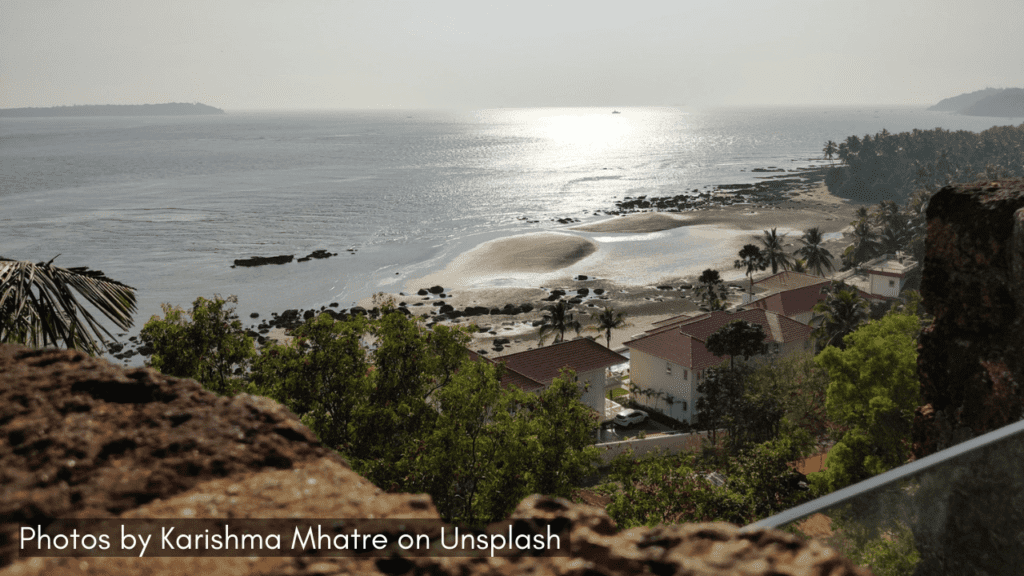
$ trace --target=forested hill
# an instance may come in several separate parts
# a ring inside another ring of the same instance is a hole
[[[948,111],[966,115],[979,116],[1008,117],[1024,117],[1024,89],[1018,88],[1007,88],[1001,89],[987,88],[981,90],[945,99],[928,109],[934,111]]]
[[[225,114],[224,110],[199,103],[166,103],[160,104],[126,105],[82,105],[41,108],[20,108],[0,109],[0,117],[73,117],[96,116],[172,116]]]
[[[829,171],[825,181],[831,191],[840,196],[860,201],[877,202],[883,200],[894,200],[902,204],[917,190],[934,191],[945,184],[985,179],[1024,178],[1024,124],[1017,126],[997,126],[978,133],[937,129],[892,134],[885,130],[873,136],[851,136],[837,146],[837,155],[843,165]]]
[[[990,88],[985,89],[944,99],[932,107],[927,109],[931,111],[940,111],[959,112],[975,104],[985,98],[1000,93],[1004,89]]]
[[[1024,117],[1024,89],[1016,88],[1011,88],[986,97],[961,111],[961,114],[977,116],[1020,117]]]

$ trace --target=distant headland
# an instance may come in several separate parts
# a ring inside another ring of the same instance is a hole
[[[0,109],[0,117],[74,117],[97,116],[172,116],[225,114],[224,110],[199,103],[166,103],[160,104],[126,105],[82,105],[36,108],[18,108]]]
[[[928,109],[935,111],[948,111],[971,116],[1015,117],[1024,117],[1024,89],[1018,88],[1007,88],[1001,89],[988,88],[981,90],[945,99]]]

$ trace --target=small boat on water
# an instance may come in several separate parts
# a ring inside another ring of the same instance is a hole
[[[620,114],[620,112],[616,110],[614,110],[613,109],[612,114]]]

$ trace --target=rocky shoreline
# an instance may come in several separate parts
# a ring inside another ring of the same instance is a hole
[[[559,301],[568,303],[586,325],[589,313],[597,313],[606,305],[633,316],[638,314],[695,312],[700,310],[699,300],[693,290],[694,278],[678,278],[667,280],[656,286],[637,287],[620,285],[611,279],[579,274],[554,286],[517,291],[504,297],[500,294],[481,297],[473,291],[438,285],[420,287],[416,292],[401,292],[391,295],[401,312],[423,318],[429,327],[440,322],[454,325],[475,326],[473,348],[480,354],[492,354],[535,344],[537,330],[547,309]],[[775,167],[757,168],[752,172],[776,173],[756,183],[716,185],[707,191],[665,197],[645,196],[625,198],[603,213],[609,216],[623,216],[644,212],[706,212],[739,207],[758,209],[775,207],[823,181],[828,167],[809,166],[790,170]],[[378,310],[367,304],[343,308],[336,302],[317,308],[293,308],[263,316],[257,312],[251,313],[246,331],[261,346],[271,339],[285,339],[287,333],[322,312],[340,321],[354,314],[377,314]],[[128,342],[111,347],[112,356],[126,363],[135,356],[151,354],[135,335]],[[236,259],[234,266],[258,266],[292,262],[295,255]],[[338,255],[325,250],[318,250],[297,261],[332,257]],[[743,288],[738,282],[728,283],[734,300],[739,301]],[[563,225],[580,221],[573,218],[554,219]],[[347,248],[349,254],[355,254],[356,248]]]

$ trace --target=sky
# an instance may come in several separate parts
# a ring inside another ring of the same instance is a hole
[[[228,110],[440,108],[451,109],[550,106],[676,106],[689,107],[811,105],[930,105],[944,98],[988,87],[1024,87],[1023,1],[1019,0],[737,0],[721,1],[659,0],[623,2],[441,0],[423,1],[239,0],[142,2],[137,0],[0,0],[0,108],[86,104],[200,102]]]

